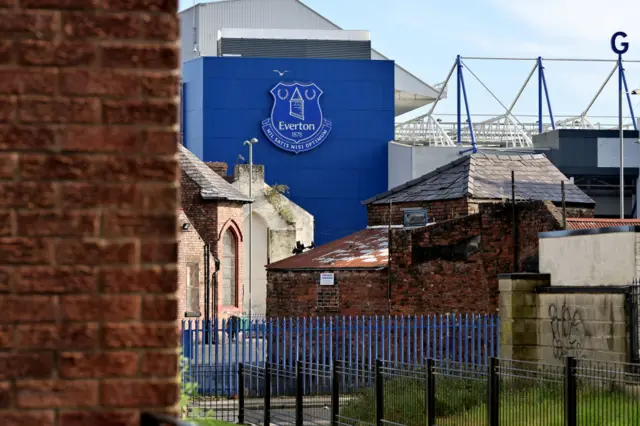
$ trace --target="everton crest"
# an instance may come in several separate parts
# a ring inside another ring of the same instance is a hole
[[[289,83],[279,82],[270,92],[274,99],[270,118],[262,121],[262,129],[267,138],[275,145],[289,152],[298,153],[308,151],[320,145],[328,136],[332,127],[332,123],[324,117],[320,104],[320,98],[324,92],[314,83],[303,83],[295,82]]]

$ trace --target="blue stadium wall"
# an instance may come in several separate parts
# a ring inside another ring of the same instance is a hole
[[[255,137],[260,140],[254,147],[254,164],[264,164],[267,184],[286,184],[290,189],[289,198],[315,216],[315,239],[317,244],[329,242],[366,227],[366,209],[360,201],[387,190],[387,145],[394,137],[394,61],[362,60],[252,58],[224,57],[205,57],[183,63],[184,97],[184,137],[186,147],[205,161],[225,161],[232,171],[240,154],[248,160],[248,148],[243,146],[243,141]],[[294,154],[277,147],[265,137],[260,122],[270,117],[274,100],[270,91],[278,82],[315,82],[323,92],[320,102],[325,118],[332,122],[332,130],[324,142],[310,151]],[[282,77],[273,70],[289,71]]]

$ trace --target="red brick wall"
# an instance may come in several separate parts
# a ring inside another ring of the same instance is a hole
[[[386,297],[388,279],[386,269],[381,271],[335,271],[336,286],[319,286],[319,279],[320,271],[299,272],[275,271],[268,271],[267,276],[268,285],[267,294],[267,316],[279,317],[290,316],[359,315],[383,315],[388,312]]]
[[[566,213],[567,217],[574,218],[591,218],[595,217],[594,208],[571,207],[566,207]]]
[[[218,293],[219,301],[219,315],[224,316],[241,313],[242,309],[244,254],[242,229],[243,223],[243,205],[238,202],[210,201],[202,200],[199,186],[183,172],[181,179],[181,201],[184,212],[187,216],[202,239],[210,244],[211,256],[217,256],[222,262],[223,250],[222,236],[226,229],[232,228],[237,238],[238,257],[237,262],[237,291],[238,301],[237,306],[222,306],[224,273],[222,267],[218,275],[219,289]],[[215,266],[211,263],[211,273],[213,274]],[[198,253],[192,252],[189,256],[196,256]],[[181,282],[181,286],[187,285]],[[202,248],[199,253],[202,255]],[[213,277],[210,282],[213,284]]]
[[[177,149],[178,37],[177,1],[109,0],[98,2],[74,0],[0,0],[0,11],[4,29],[0,34],[0,302],[0,425],[15,426],[138,425],[141,410],[170,413],[178,402],[176,308],[176,275]]]
[[[182,210],[179,215],[178,226],[178,288],[177,292],[178,308],[178,316],[179,320],[190,319],[185,316],[187,309],[187,288],[186,290],[187,278],[188,264],[193,263],[198,264],[199,274],[199,311],[202,317],[204,314],[204,296],[205,292],[204,288],[205,274],[204,247],[204,242],[191,222]],[[181,228],[183,223],[190,223],[190,228],[184,232]],[[210,267],[213,268],[213,262],[210,258]]]
[[[417,315],[431,313],[466,312],[485,313],[496,312],[498,290],[497,274],[513,272],[512,212],[510,206],[495,203],[480,205],[480,213],[414,230],[392,229],[391,260],[391,302],[387,303],[389,280],[387,271],[335,271],[336,287],[319,287],[319,272],[268,271],[268,285],[267,314],[271,316],[308,315],[377,315],[398,314]],[[560,229],[561,217],[551,203],[536,203],[518,204],[519,220],[519,247],[521,264],[529,257],[537,253],[539,232]],[[422,247],[449,245],[481,234],[480,250],[465,260],[456,261],[437,259],[421,262],[414,259],[414,253]],[[338,309],[332,302],[335,297],[339,298]]]
[[[427,209],[429,217],[429,222],[438,222],[463,217],[467,215],[478,213],[480,205],[487,204],[500,204],[501,200],[482,200],[476,199],[458,198],[458,199],[411,203],[397,203],[391,205],[391,217],[393,225],[401,225],[403,220],[403,211],[407,209]],[[368,214],[368,226],[389,225],[389,212],[390,208],[389,204],[371,204],[367,206]],[[591,207],[567,207],[567,217],[594,217],[594,209]]]
[[[514,272],[513,257],[513,227],[511,206],[499,204],[481,204],[479,214],[411,231],[393,231],[391,252],[392,291],[397,313],[413,314],[420,309],[435,313],[458,312],[495,312],[498,304],[498,274]],[[534,202],[518,204],[519,226],[519,254],[520,266],[529,257],[537,254],[539,232],[561,229],[560,216],[551,203]],[[450,261],[439,259],[423,262],[413,261],[413,255],[420,247],[446,246],[481,234],[480,250],[464,261]]]
[[[228,172],[228,165],[224,162],[206,162],[206,165],[214,171],[219,175],[223,177],[226,177]]]
[[[399,203],[391,205],[391,217],[393,225],[400,225],[403,221],[403,211],[407,209],[427,209],[430,222],[448,220],[474,213],[477,211],[470,211],[470,207],[467,198],[457,198],[459,199],[432,201],[434,202],[410,203]],[[371,204],[367,206],[368,214],[368,226],[389,225],[389,214],[390,208],[389,204]]]

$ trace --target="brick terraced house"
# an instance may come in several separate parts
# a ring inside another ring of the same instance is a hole
[[[216,312],[223,317],[242,313],[244,255],[243,244],[243,206],[251,200],[235,188],[209,166],[183,146],[179,144],[179,158],[181,170],[181,201],[182,209],[179,216],[179,251],[178,271],[179,277],[178,300],[178,317],[183,318],[205,317],[205,270],[205,244],[209,245],[210,315]],[[212,276],[215,271],[214,257],[220,259],[220,270],[218,274],[218,287],[216,293]],[[212,303],[217,293],[217,306]]]
[[[511,198],[511,170],[515,171],[516,199],[531,201],[550,201],[559,207],[562,201],[561,182],[565,180],[565,197],[568,217],[593,217],[595,202],[585,194],[575,185],[542,154],[505,155],[490,155],[478,153],[462,157],[418,178],[364,201],[368,211],[368,225],[388,225],[391,207],[391,224],[402,224],[404,209],[427,209],[430,220],[437,222],[477,213],[481,204],[498,202]]]
[[[537,269],[538,233],[563,229],[562,210],[555,205],[561,202],[560,181],[565,181],[567,215],[592,216],[595,202],[561,174],[543,155],[509,156],[493,156],[477,154],[453,162],[421,178],[367,201],[370,225],[367,229],[293,257],[268,265],[268,286],[267,315],[272,316],[309,315],[412,315],[428,313],[468,312],[487,313],[496,312],[498,305],[498,274]],[[427,208],[434,222],[422,227],[405,228],[401,225],[403,208]],[[511,169],[516,171],[516,198],[517,250],[514,250],[514,223],[513,206],[508,199],[511,191]],[[320,285],[321,273],[333,273],[334,285]],[[389,201],[392,201],[392,219],[389,227]]]

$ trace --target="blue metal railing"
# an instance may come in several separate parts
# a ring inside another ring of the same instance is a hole
[[[239,363],[259,365],[269,362],[274,369],[293,370],[298,359],[307,362],[310,368],[325,366],[335,360],[360,370],[373,370],[376,359],[385,359],[392,363],[423,364],[428,358],[484,365],[488,365],[489,358],[499,356],[499,319],[498,315],[451,314],[447,315],[403,316],[347,316],[274,318],[246,321],[231,321],[223,319],[182,321],[182,346],[187,372],[183,380],[198,383],[198,394],[224,396],[237,395],[237,368]],[[288,392],[276,382],[274,392],[279,395]],[[308,385],[321,392],[323,384],[312,382]],[[246,383],[249,388],[255,384]]]

